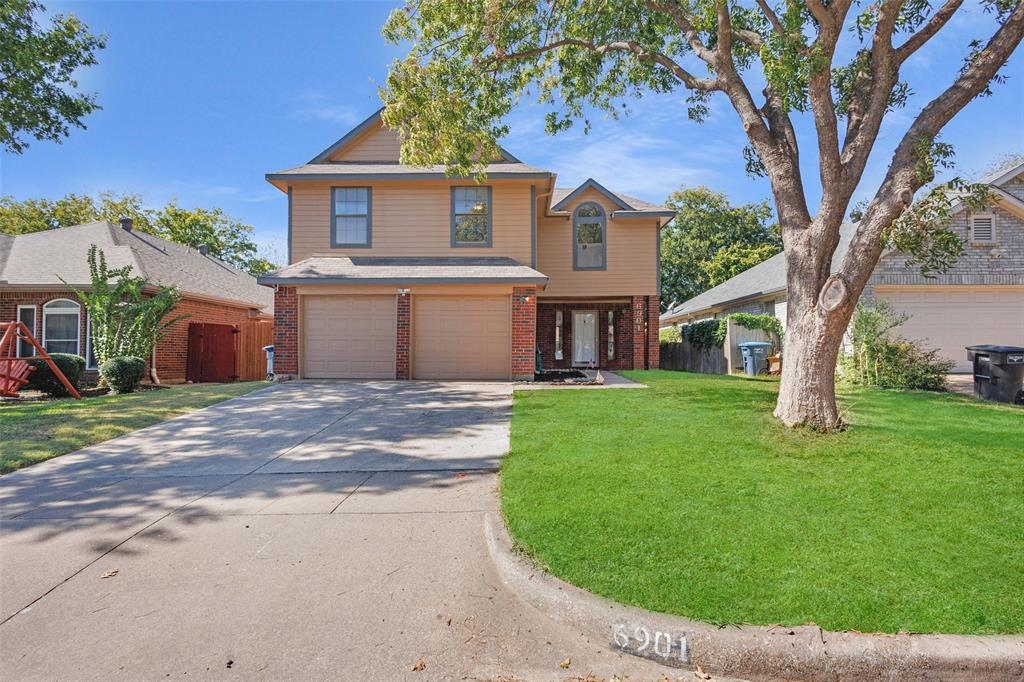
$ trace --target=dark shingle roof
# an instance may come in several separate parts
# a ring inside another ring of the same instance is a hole
[[[102,250],[111,268],[131,265],[133,275],[145,277],[150,283],[176,287],[185,293],[231,301],[272,312],[273,293],[269,288],[259,286],[253,276],[213,257],[200,254],[197,250],[139,231],[128,231],[103,221],[0,239],[0,282],[8,286],[64,286],[62,280],[82,289],[91,283],[86,257],[92,243]]]
[[[630,210],[642,212],[670,212],[671,210],[664,206],[658,205],[623,193],[605,190],[616,198],[623,204],[629,207],[629,209],[623,209],[627,214]],[[556,187],[553,191],[551,197],[551,207],[556,206],[567,197],[581,188],[578,187],[569,188],[565,187]]]
[[[410,258],[388,257],[338,257],[312,257],[291,265],[259,278],[261,284],[329,283],[390,284],[441,282],[448,283],[546,283],[547,276],[510,258],[494,257],[438,257]]]
[[[266,178],[271,181],[296,178],[319,179],[368,178],[446,178],[446,166],[438,165],[421,167],[387,162],[335,162],[327,163],[307,164],[267,174]],[[485,168],[488,177],[550,177],[550,172],[519,162],[498,162],[489,164]]]

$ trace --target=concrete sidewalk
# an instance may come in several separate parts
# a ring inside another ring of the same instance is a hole
[[[490,679],[557,680],[590,674],[646,679],[685,674],[616,652],[531,608],[504,587],[488,555],[482,530],[484,514],[498,510],[495,467],[508,448],[511,396],[508,384],[346,383],[299,383],[271,387],[0,478],[0,676],[4,679],[147,679],[212,678],[397,680]]]

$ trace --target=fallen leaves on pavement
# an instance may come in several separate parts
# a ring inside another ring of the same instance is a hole
[[[99,578],[104,579],[114,577],[118,575],[119,569],[115,568],[107,571],[102,574]]]
[[[416,672],[424,670],[426,667],[426,662],[421,659],[415,662],[411,669],[412,671]]]
[[[562,669],[567,669],[570,667],[571,663],[571,657],[567,657],[559,664]]]

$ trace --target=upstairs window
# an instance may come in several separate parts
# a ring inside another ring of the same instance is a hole
[[[369,247],[371,243],[371,189],[366,187],[332,187],[332,247]]]
[[[79,334],[80,330],[80,306],[73,301],[65,299],[56,299],[43,306],[43,338],[42,345],[48,353],[67,353],[80,354]]]
[[[574,258],[574,269],[579,270],[595,269],[600,270],[606,268],[605,212],[599,205],[593,202],[587,202],[579,206],[574,213],[573,222]]]
[[[452,208],[451,235],[451,246],[456,247],[490,247],[492,244],[491,187],[453,187],[451,196]]]
[[[970,242],[977,244],[995,243],[994,220],[995,216],[991,213],[977,213],[970,216]]]

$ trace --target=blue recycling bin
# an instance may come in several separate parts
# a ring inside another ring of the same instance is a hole
[[[767,362],[766,358],[771,347],[771,343],[767,342],[758,342],[752,341],[738,344],[739,348],[741,349],[745,374],[750,376],[754,376],[765,370]]]

